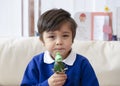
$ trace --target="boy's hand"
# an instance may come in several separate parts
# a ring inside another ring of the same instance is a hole
[[[49,86],[63,86],[67,78],[67,75],[64,73],[58,73],[60,74],[54,73],[48,80],[48,82]]]

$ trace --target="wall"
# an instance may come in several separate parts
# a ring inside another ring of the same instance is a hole
[[[110,10],[116,12],[115,7],[116,7],[120,6],[120,1],[118,0],[89,0],[91,1],[87,0],[68,0],[70,1],[66,0],[41,0],[41,13],[42,13],[49,9],[54,8],[63,8],[68,11],[72,14],[72,18],[74,15],[74,13],[79,12],[77,11],[93,12],[97,11],[104,12],[104,7],[107,5],[112,9]],[[22,32],[21,34],[22,29],[20,28],[22,28],[21,17],[21,2],[22,0],[4,0],[0,0],[0,12],[1,10],[0,17],[0,37],[22,37]],[[23,36],[28,36],[28,0],[24,0],[24,5],[23,3],[24,9],[24,16],[23,25],[24,23],[23,28],[24,26]],[[116,21],[115,19],[116,15],[114,12],[113,19],[114,17],[113,24],[114,33],[116,36],[117,32],[116,25]],[[35,30],[37,30],[37,25],[36,27],[38,16],[38,14],[35,9]],[[35,3],[35,8],[38,8],[37,3]],[[33,0],[36,2],[38,2],[38,0]]]
[[[85,0],[68,0],[70,1],[64,0],[58,0],[60,1],[56,0],[41,0],[42,4],[41,7],[41,11],[42,13],[49,9],[56,8],[62,8],[68,11],[72,14],[73,17],[74,15],[74,13],[80,11],[90,11],[88,12],[93,11],[94,5],[94,0],[89,0],[91,1]]]
[[[0,0],[0,37],[16,37],[14,36],[19,37],[21,36],[21,3],[20,5],[21,1],[19,0]]]

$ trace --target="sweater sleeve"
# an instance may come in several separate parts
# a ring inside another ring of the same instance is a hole
[[[82,66],[82,86],[99,86],[99,84],[95,73],[91,65],[87,59],[83,61]]]
[[[48,84],[48,80],[46,80],[41,83],[39,83],[39,75],[40,77],[37,65],[34,59],[32,59],[28,65],[24,73],[23,79],[20,86],[50,86]]]

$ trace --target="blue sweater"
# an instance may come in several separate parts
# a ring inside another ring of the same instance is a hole
[[[73,65],[72,66],[66,65],[68,69],[66,72],[67,75],[67,79],[64,85],[65,86],[99,86],[99,84],[97,78],[93,69],[91,65],[88,60],[84,57],[78,54],[76,55],[76,59]],[[49,86],[48,83],[48,79],[54,72],[52,71],[54,64],[55,63],[48,64],[44,63],[43,59],[44,55],[44,53],[42,53],[38,55],[33,58],[28,65],[25,71],[22,82],[21,81],[21,86]]]

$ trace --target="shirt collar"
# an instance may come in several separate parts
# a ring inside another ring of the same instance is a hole
[[[73,65],[76,59],[76,53],[72,51],[71,51],[67,58],[63,60],[64,63],[71,66]],[[45,51],[44,56],[44,62],[48,64],[50,64],[54,62],[54,61],[50,55],[51,54],[47,51]]]

